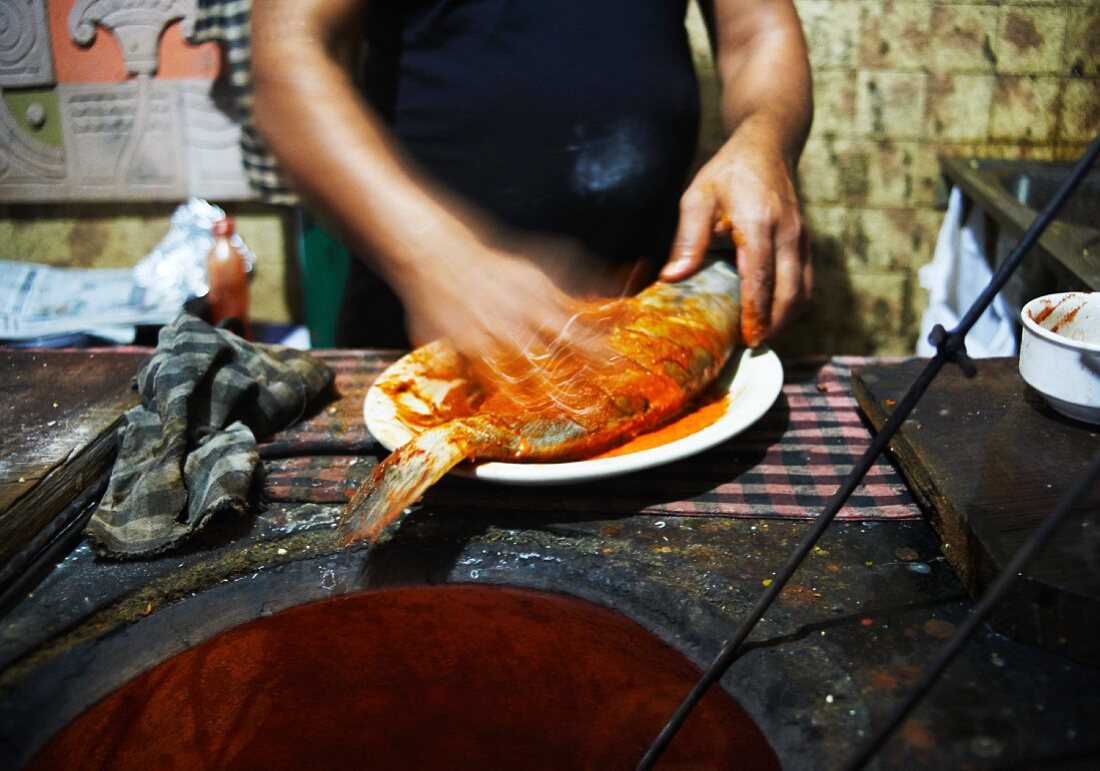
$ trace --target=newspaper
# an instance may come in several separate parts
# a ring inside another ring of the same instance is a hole
[[[204,296],[208,290],[205,262],[214,240],[211,231],[212,223],[226,215],[220,207],[194,197],[175,209],[169,230],[153,250],[132,269],[80,269],[49,266],[35,263],[0,260],[0,341],[35,341],[80,334],[92,335],[116,343],[133,342],[139,325],[163,325],[176,318],[190,298]],[[233,243],[245,257],[247,270],[251,271],[255,256],[235,233]]]
[[[0,261],[0,339],[19,341],[81,333],[93,335],[115,342],[128,342],[134,340],[134,326],[168,323],[180,313],[181,305],[176,299],[138,287],[131,269],[85,269],[59,268],[33,263]]]

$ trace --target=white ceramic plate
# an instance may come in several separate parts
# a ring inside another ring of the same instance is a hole
[[[453,473],[503,484],[524,485],[570,484],[625,474],[679,460],[711,448],[744,431],[765,414],[779,396],[783,382],[783,367],[775,353],[765,348],[744,350],[734,356],[719,376],[715,384],[729,395],[724,410],[716,420],[688,435],[661,445],[626,454],[560,463],[514,463],[490,462],[456,468]],[[422,398],[439,399],[457,383],[452,380],[433,380],[428,388],[418,388],[420,397],[406,392],[397,397],[388,396],[384,385],[406,377],[418,367],[415,361],[406,361],[407,355],[382,373],[365,398],[364,412],[367,429],[386,448],[392,450],[411,439],[416,432],[397,419],[398,408],[393,399],[401,397],[403,410],[417,409],[416,402]]]

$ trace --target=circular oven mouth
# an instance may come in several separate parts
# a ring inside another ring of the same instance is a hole
[[[451,585],[367,591],[306,604],[235,627],[153,666],[99,701],[58,733],[35,758],[29,768],[142,768],[613,769],[634,767],[653,738],[701,673],[687,658],[623,615],[571,596],[504,587]],[[777,757],[753,719],[726,692],[714,687],[697,707],[663,757],[659,767],[701,769],[779,769]]]

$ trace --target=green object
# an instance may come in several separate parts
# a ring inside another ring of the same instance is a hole
[[[350,262],[353,257],[349,249],[320,223],[302,211],[299,231],[301,241],[299,251],[301,262],[305,317],[313,348],[331,348],[335,346],[335,332],[338,315],[348,275]]]
[[[19,89],[3,91],[3,100],[8,111],[20,127],[31,137],[43,144],[54,147],[62,147],[62,136],[57,95],[53,89]]]

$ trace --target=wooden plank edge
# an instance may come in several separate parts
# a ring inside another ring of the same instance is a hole
[[[0,576],[6,576],[17,567],[16,555],[26,553],[30,544],[87,489],[96,485],[100,478],[111,470],[117,450],[117,431],[124,417],[120,414],[105,431],[100,432],[95,438],[48,472],[36,485],[9,508],[0,520]],[[64,524],[53,526],[55,531]]]
[[[6,564],[0,572],[0,621],[30,593],[47,574],[77,546],[100,498],[106,488],[110,476],[104,473],[97,483],[85,489],[73,502]]]
[[[987,588],[991,576],[977,576],[971,566],[979,563],[978,558],[983,549],[978,538],[961,524],[966,521],[965,513],[954,504],[927,471],[925,463],[903,463],[904,457],[922,458],[916,445],[910,438],[910,432],[916,429],[911,416],[894,436],[887,449],[893,463],[921,507],[926,517],[941,539],[941,549],[966,589],[974,597]],[[888,406],[874,395],[863,378],[864,368],[855,368],[852,372],[852,391],[858,405],[876,432],[880,431],[890,417]],[[951,516],[944,516],[944,512],[950,512]]]
[[[1051,587],[1024,572],[997,606],[987,623],[998,633],[1093,666],[1100,665],[1100,650],[1079,615],[1091,616],[1098,604],[1091,598],[1076,595],[1078,607],[1068,613],[1046,599]],[[907,454],[914,458],[921,457],[909,436],[917,427],[909,419],[897,432],[888,448],[896,466],[941,539],[941,550],[970,596],[976,600],[984,594],[1003,568],[1002,564],[986,550],[977,535],[967,529],[965,513],[950,501],[929,474],[922,473],[923,463],[904,464],[898,461]],[[859,407],[877,432],[891,416],[886,405],[878,400],[862,377],[865,368],[853,369],[851,379],[852,391]]]

